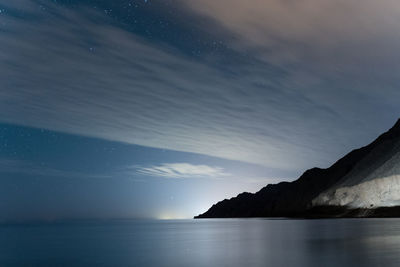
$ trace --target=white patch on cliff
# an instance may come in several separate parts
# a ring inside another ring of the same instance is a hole
[[[398,152],[380,166],[373,166],[374,164],[379,165],[377,160],[370,166],[368,166],[372,171],[364,177],[360,176],[361,172],[357,168],[346,176],[341,182],[332,188],[322,193],[311,202],[313,206],[329,205],[336,206],[347,206],[353,208],[362,208],[385,207],[400,205],[400,152]],[[360,162],[359,166],[367,167],[366,165],[369,161],[364,162]],[[376,159],[382,155],[377,154],[372,157]],[[398,145],[396,150],[399,151]]]
[[[367,208],[388,206],[395,206],[400,205],[400,175],[394,175],[388,177],[376,179],[358,184],[353,186],[347,186],[338,188],[332,192],[328,191],[321,194],[315,199],[312,202],[313,206],[327,205],[340,206],[348,206],[352,208]]]

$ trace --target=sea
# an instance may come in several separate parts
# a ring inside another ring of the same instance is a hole
[[[17,224],[8,224],[0,225],[0,266],[138,266],[154,267],[166,266],[175,267],[208,266],[246,267],[257,266],[285,267],[292,266],[298,267],[357,266],[400,266],[400,219],[327,219],[305,220],[253,218],[255,219],[211,219],[189,220],[134,220],[100,221]]]

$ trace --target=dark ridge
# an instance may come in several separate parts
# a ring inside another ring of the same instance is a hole
[[[301,217],[306,215],[317,214],[311,207],[311,201],[315,198],[322,192],[328,189],[337,183],[347,174],[364,158],[373,150],[377,149],[381,154],[390,153],[392,148],[391,143],[400,139],[400,118],[391,129],[377,138],[374,142],[364,147],[352,151],[328,168],[327,169],[313,168],[306,171],[296,180],[292,182],[283,182],[276,184],[270,184],[255,193],[242,193],[237,196],[230,199],[226,199],[215,204],[206,212],[195,217],[196,218],[227,218],[250,217]],[[330,208],[326,210],[335,215],[334,209]],[[345,214],[352,214],[358,211],[352,211]],[[375,209],[378,215],[381,209]],[[318,213],[322,214],[319,208]]]
[[[309,219],[332,218],[395,218],[400,217],[400,206],[388,207],[383,207],[367,209],[363,208],[353,209],[349,209],[345,207],[339,206],[318,206],[320,207],[315,207],[308,210],[305,213],[298,217]],[[296,217],[295,215],[291,217]]]

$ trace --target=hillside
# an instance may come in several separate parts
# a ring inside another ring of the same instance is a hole
[[[395,216],[399,214],[397,206],[400,202],[400,119],[396,124],[387,132],[378,137],[375,141],[366,146],[351,152],[326,169],[315,168],[308,170],[298,179],[292,182],[284,182],[268,185],[256,193],[243,193],[233,198],[216,203],[206,212],[194,218],[261,217],[324,217],[337,216],[341,217],[368,216]]]

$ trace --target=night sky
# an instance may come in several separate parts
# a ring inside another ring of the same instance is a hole
[[[305,170],[314,166],[327,167],[351,150],[367,144],[394,124],[399,117],[400,53],[400,5],[397,1],[317,0],[286,1],[278,0],[130,0],[0,0],[0,221],[114,218],[188,218],[205,211],[214,203],[244,191],[254,192],[269,183],[294,180]]]

